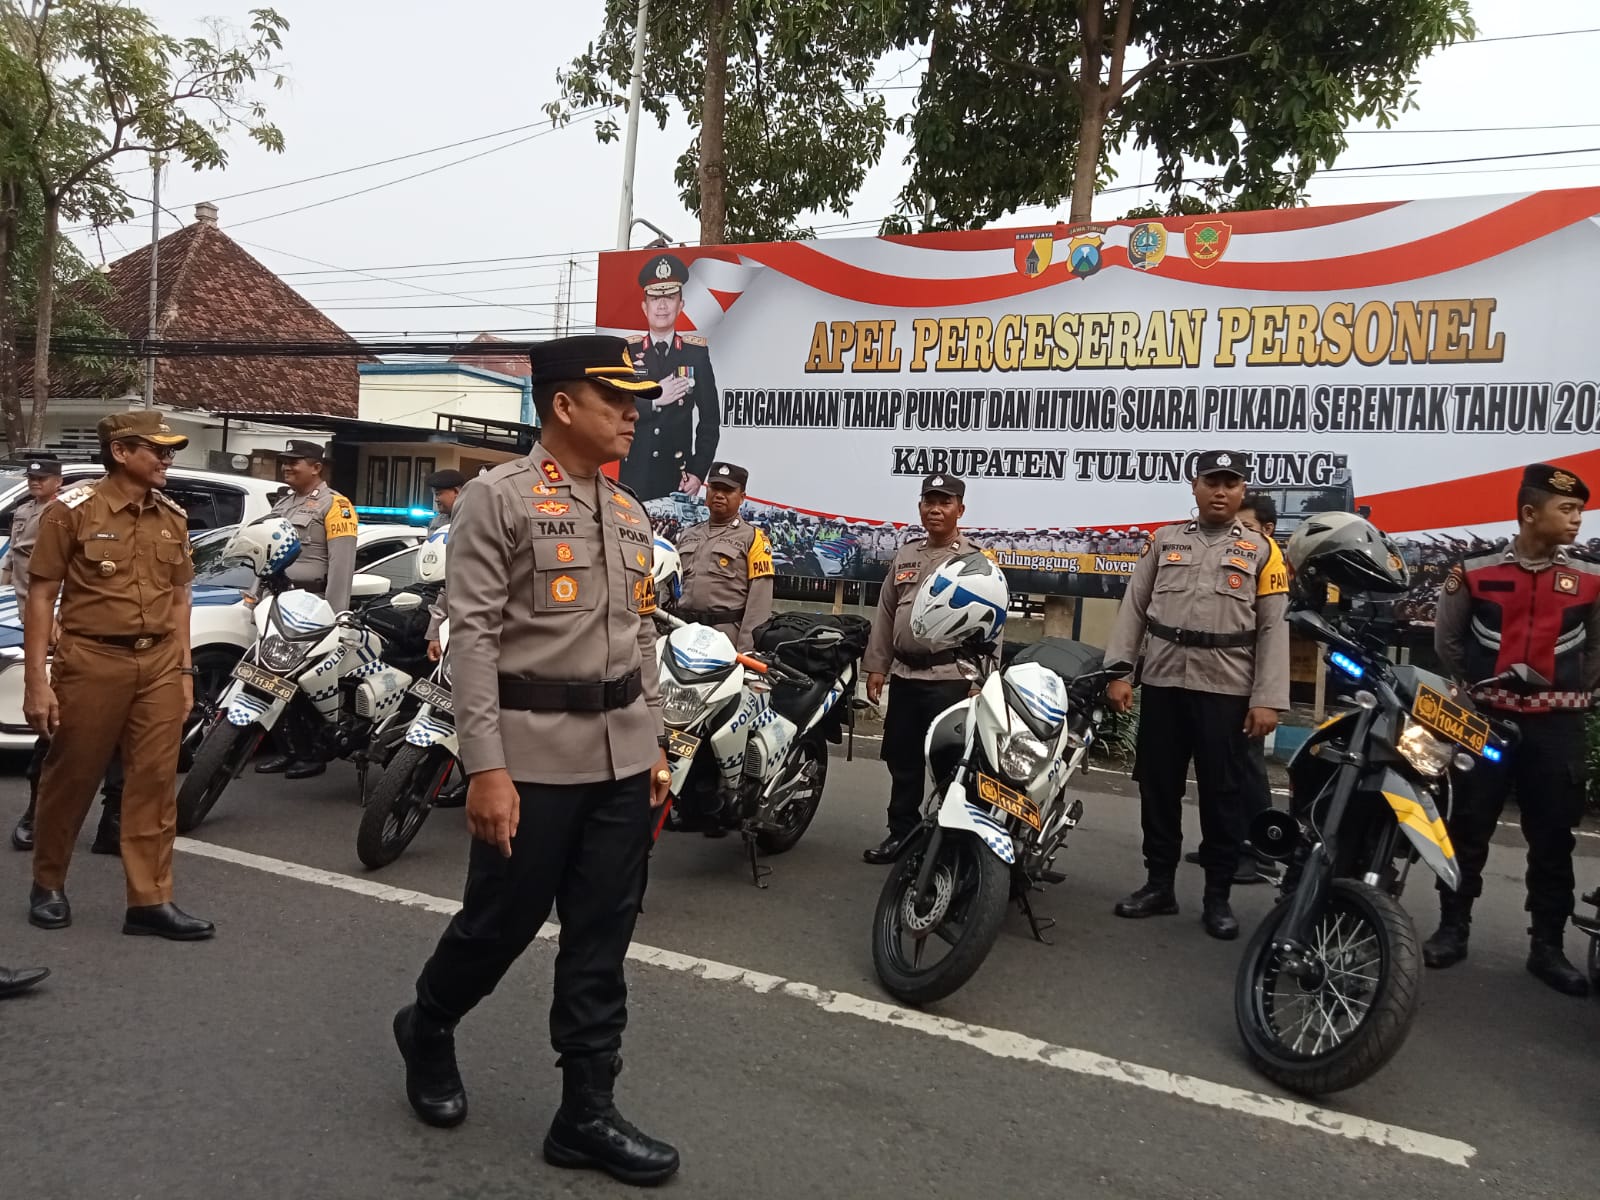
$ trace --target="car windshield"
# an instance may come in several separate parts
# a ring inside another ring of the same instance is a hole
[[[191,543],[197,584],[249,590],[255,582],[253,570],[240,559],[224,559],[224,553],[238,527],[228,526],[192,534]]]

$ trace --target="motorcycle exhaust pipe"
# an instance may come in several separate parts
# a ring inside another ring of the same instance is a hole
[[[1258,814],[1249,825],[1248,836],[1252,845],[1259,854],[1275,861],[1288,861],[1302,841],[1304,836],[1299,824],[1289,813],[1278,810],[1267,810]]]

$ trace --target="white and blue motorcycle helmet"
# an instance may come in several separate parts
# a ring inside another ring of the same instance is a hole
[[[428,535],[419,553],[418,576],[420,582],[429,584],[443,582],[446,577],[446,565],[447,547],[450,525],[447,523]]]
[[[238,559],[246,562],[258,577],[266,578],[287,568],[300,555],[301,543],[293,525],[282,517],[268,516],[241,528],[232,538],[224,551],[224,559]]]
[[[973,551],[943,563],[925,577],[913,602],[910,619],[911,633],[937,652],[962,646],[993,643],[999,638],[1007,617],[1009,593],[1002,570],[981,552]]]

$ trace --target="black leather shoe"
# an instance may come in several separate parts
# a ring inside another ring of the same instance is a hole
[[[262,774],[275,774],[285,772],[294,760],[290,755],[280,754],[257,762],[254,768],[255,773]]]
[[[45,929],[65,928],[71,924],[71,911],[69,902],[64,891],[45,889],[34,884],[30,892],[29,922],[37,927]]]
[[[91,852],[96,854],[120,856],[120,831],[121,827],[120,808],[107,807],[103,809],[96,835],[91,847]]]
[[[1193,851],[1184,855],[1183,861],[1188,864],[1195,865],[1200,865],[1200,860],[1198,851]]]
[[[662,1184],[677,1171],[681,1161],[675,1147],[641,1132],[617,1112],[613,1099],[613,1080],[622,1068],[620,1058],[611,1055],[579,1059],[563,1058],[564,1081],[562,1102],[543,1144],[543,1155],[554,1166],[599,1169],[626,1183],[645,1186]]]
[[[1468,957],[1470,926],[1466,921],[1447,916],[1441,919],[1440,927],[1423,944],[1423,957],[1426,967],[1436,969],[1448,968]]]
[[[1151,881],[1115,905],[1114,914],[1122,918],[1137,919],[1155,916],[1177,914],[1179,909],[1171,883]]]
[[[1590,990],[1588,980],[1566,957],[1560,940],[1536,939],[1531,943],[1527,967],[1530,973],[1551,987],[1568,996],[1586,997]]]
[[[909,835],[891,833],[877,846],[863,851],[863,860],[869,864],[882,865],[893,863]]]
[[[290,780],[297,780],[315,777],[324,774],[327,768],[326,763],[297,760],[289,764],[285,771],[286,778]]]
[[[212,937],[215,931],[214,923],[188,915],[171,902],[162,904],[130,907],[126,910],[123,934],[157,936],[178,941],[202,940]]]
[[[1202,922],[1205,931],[1211,936],[1220,940],[1235,940],[1239,935],[1240,927],[1227,898],[1218,894],[1204,898]]]
[[[31,798],[29,804],[11,832],[10,843],[13,849],[22,852],[31,852],[34,845],[34,827],[35,803]]]
[[[36,968],[14,969],[0,966],[0,997],[6,997],[18,994],[27,990],[46,978],[50,972],[45,968]]]
[[[454,1127],[467,1117],[467,1097],[456,1062],[454,1047],[454,1027],[431,1022],[416,1011],[415,1005],[408,1005],[397,1012],[393,1022],[394,1036],[406,1066],[406,1094],[413,1109],[424,1122],[437,1127]]]

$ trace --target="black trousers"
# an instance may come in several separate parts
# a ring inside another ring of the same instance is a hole
[[[124,773],[120,747],[113,755],[108,765],[103,784],[102,801],[104,808],[120,813],[124,782]],[[44,762],[50,746],[50,738],[41,736],[36,741],[25,775],[29,782],[36,787],[42,773]]]
[[[535,938],[554,906],[561,926],[549,1020],[552,1046],[559,1055],[581,1057],[616,1052],[627,1020],[623,964],[639,909],[652,830],[647,773],[621,780],[581,785],[519,784],[520,822],[509,859],[488,843],[472,840],[463,906],[447,928],[416,982],[419,1010],[434,1020],[455,1023],[493,991],[507,970]]]
[[[890,836],[901,837],[913,830],[921,819],[921,807],[927,789],[925,754],[926,735],[935,718],[947,708],[966,699],[972,687],[966,680],[934,681],[894,678],[890,681],[887,710],[885,716],[881,757],[888,767],[892,779],[887,818]]]
[[[1522,739],[1499,766],[1480,760],[1471,771],[1453,773],[1454,797],[1447,825],[1463,875],[1459,895],[1471,899],[1481,895],[1490,842],[1508,796],[1514,789],[1519,804],[1521,827],[1528,847],[1526,862],[1526,905],[1535,934],[1558,938],[1574,910],[1573,832],[1582,818],[1585,781],[1585,714],[1576,710],[1516,716]]]
[[[1190,761],[1195,765],[1201,826],[1200,864],[1205,871],[1208,890],[1229,891],[1252,801],[1265,790],[1253,784],[1251,772],[1259,766],[1261,784],[1265,783],[1264,764],[1254,764],[1243,726],[1249,706],[1248,698],[1145,684],[1142,688],[1134,775],[1140,785],[1144,862],[1152,880],[1171,881],[1175,875],[1182,851],[1182,804]]]

